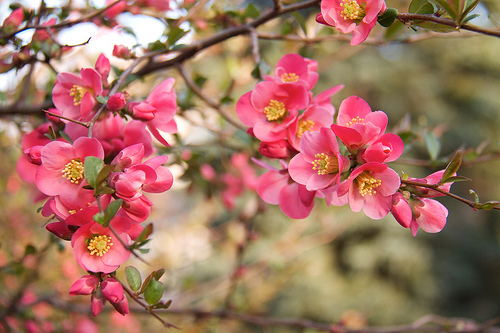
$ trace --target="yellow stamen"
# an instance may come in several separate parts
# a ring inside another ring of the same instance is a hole
[[[362,19],[365,15],[365,13],[364,8],[361,7],[356,0],[343,0],[343,3],[339,3],[341,4],[339,5],[343,7],[343,9],[340,13],[341,17],[345,20],[357,20]]]
[[[320,153],[315,155],[316,160],[312,161],[313,169],[314,170],[318,170],[318,175],[333,174],[338,173],[339,171],[339,164],[338,160],[335,156],[331,156],[327,155],[324,153]]]
[[[298,76],[294,73],[285,73],[281,75],[281,80],[284,82],[297,82],[299,80],[299,76]]]
[[[70,91],[70,96],[74,97],[73,98],[74,104],[75,106],[80,105],[84,95],[85,95],[85,93],[89,91],[89,90],[83,87],[75,85],[74,84]]]
[[[281,120],[286,117],[287,111],[284,104],[285,103],[280,102],[276,100],[271,100],[268,106],[264,108],[264,112],[268,121],[277,121]]]
[[[358,115],[356,118],[352,118],[352,120],[348,123],[346,125],[347,127],[351,125],[358,124],[364,124],[364,118],[360,118]]]
[[[62,177],[68,179],[72,183],[78,184],[83,178],[84,168],[83,163],[78,159],[74,159],[67,163],[62,171]]]
[[[93,255],[94,255],[102,257],[110,248],[113,244],[111,241],[113,239],[109,236],[105,235],[94,235],[88,240],[88,244],[87,248],[92,256]]]
[[[363,197],[366,195],[371,195],[377,193],[375,189],[376,188],[382,184],[381,180],[377,179],[376,179],[368,172],[365,171],[355,178],[358,184],[359,192]]]
[[[298,123],[296,136],[298,137],[296,138],[301,138],[303,134],[307,131],[312,131],[315,124],[313,121],[309,120],[300,120]]]

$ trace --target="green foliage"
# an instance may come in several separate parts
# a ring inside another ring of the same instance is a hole
[[[392,25],[394,22],[396,18],[398,13],[397,9],[393,8],[388,8],[384,13],[378,16],[377,21],[380,25],[384,27],[388,27]]]
[[[127,282],[130,288],[135,292],[137,292],[140,288],[142,283],[142,279],[140,273],[136,268],[132,266],[125,267],[125,271]]]
[[[86,156],[84,162],[84,175],[85,179],[92,188],[97,189],[98,187],[97,182],[97,178],[99,174],[99,173],[104,166],[104,163],[102,159],[92,156]]]
[[[410,4],[408,9],[409,13],[420,14],[433,14],[437,11],[437,7],[432,3],[426,0],[413,0]]]

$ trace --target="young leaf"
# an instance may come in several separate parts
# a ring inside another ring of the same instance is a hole
[[[473,194],[474,198],[476,204],[479,204],[479,197],[475,191],[471,189],[469,191],[470,194]]]
[[[242,16],[244,18],[248,18],[248,17],[253,19],[257,18],[260,14],[259,11],[255,5],[251,1],[250,3],[246,8]]]
[[[440,185],[443,184],[451,177],[457,172],[460,167],[462,162],[463,156],[462,151],[458,150],[453,157],[447,166],[440,181],[439,182]]]
[[[126,279],[127,279],[128,284],[133,291],[136,292],[140,289],[142,283],[142,279],[140,273],[136,268],[132,266],[129,266],[125,268]]]
[[[486,210],[490,210],[499,205],[500,203],[500,202],[496,201],[488,201],[484,203],[477,206],[476,207],[477,209]]]
[[[435,5],[426,0],[413,0],[410,4],[409,9],[409,13],[420,14],[433,14],[435,13],[437,9]]]
[[[95,184],[97,188],[98,187],[104,182],[115,168],[117,166],[113,165],[105,165],[100,171],[96,178]]]
[[[99,212],[100,213],[96,213],[93,217],[93,220],[98,223],[102,225],[104,225],[106,222],[103,214]]]
[[[157,270],[152,273],[152,276],[157,280],[158,280],[162,277],[165,272],[165,269],[162,268],[162,269]]]
[[[433,132],[427,132],[424,134],[424,138],[427,148],[431,160],[436,160],[439,154],[441,147],[439,140],[436,137]]]
[[[104,164],[103,160],[93,156],[87,156],[84,161],[84,176],[87,182],[95,189],[96,189],[96,180],[99,173],[102,168],[103,168]]]
[[[473,180],[467,177],[461,176],[452,176],[448,178],[443,183],[457,182],[467,181],[471,181]]]
[[[149,223],[144,229],[141,233],[136,239],[134,243],[134,244],[138,244],[145,241],[153,231],[153,227],[152,223]]]
[[[447,0],[431,0],[429,1],[435,4],[439,7],[443,9],[454,21],[456,21],[457,15],[457,14],[453,8],[450,5]],[[456,2],[459,0],[450,0]]]
[[[396,18],[398,13],[398,10],[394,8],[388,8],[385,12],[378,16],[377,21],[380,25],[384,27],[388,27],[392,25]]]
[[[181,28],[177,27],[175,27],[170,31],[168,35],[167,40],[169,46],[173,46],[176,42],[188,33],[190,31],[186,31]]]
[[[122,199],[118,199],[113,201],[112,201],[108,204],[104,210],[104,217],[106,224],[105,226],[109,225],[109,223],[113,217],[115,217],[116,214],[120,208],[123,200]]]
[[[163,295],[163,284],[160,282],[153,278],[150,281],[144,292],[144,298],[146,302],[150,305],[154,305],[155,304],[160,300]]]

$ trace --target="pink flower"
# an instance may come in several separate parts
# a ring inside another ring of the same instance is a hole
[[[103,310],[106,303],[106,299],[103,296],[100,288],[97,288],[95,292],[92,294],[91,299],[91,308],[92,314],[94,317],[96,316]]]
[[[52,33],[54,33],[55,29],[56,28],[47,28],[45,29],[37,29],[34,34],[32,40],[34,41],[43,42],[49,39],[50,37],[48,30]],[[55,25],[57,21],[54,17],[46,22],[42,23],[41,26],[48,26]]]
[[[126,213],[128,217],[137,222],[142,222],[146,220],[149,216],[153,204],[145,195],[141,195],[134,200],[128,201],[124,201],[122,204],[122,210]]]
[[[404,149],[404,144],[401,138],[393,133],[387,133],[383,135],[369,146],[362,150],[358,156],[358,161],[359,159],[362,163],[369,162],[377,162],[381,163],[394,161],[398,159],[401,155]]]
[[[257,182],[256,190],[262,200],[269,204],[278,205],[285,215],[294,219],[302,219],[308,217],[314,206],[314,198],[317,191],[308,191],[305,186],[297,183],[292,180],[288,173],[286,163],[281,161],[283,169],[279,170],[261,162],[255,160],[253,161],[270,170],[260,176]]]
[[[320,106],[316,104],[313,104],[306,109],[288,128],[288,135],[287,137],[290,144],[295,149],[300,151],[300,142],[302,137],[305,132],[309,132],[318,131],[322,127],[328,127],[332,125],[333,121],[333,115],[330,109],[325,107]]]
[[[317,82],[319,74],[309,68],[308,63],[303,57],[297,54],[287,54],[279,60],[276,66],[274,77],[266,76],[266,80],[271,81],[275,81],[278,83],[298,83],[304,85],[307,90],[311,90]]]
[[[253,128],[253,133],[259,140],[267,142],[274,142],[286,138],[287,128],[298,116],[298,110],[303,109],[309,104],[309,96],[307,90],[301,85],[284,83],[280,84],[269,81],[264,81],[257,84],[254,90],[241,96],[236,105],[236,113],[244,125]]]
[[[52,91],[53,102],[57,109],[62,111],[63,116],[77,120],[87,120],[96,102],[96,96],[102,94],[102,84],[100,74],[95,70],[91,68],[85,68],[80,71],[81,78],[71,73],[61,73],[57,75],[57,82]]]
[[[95,67],[96,71],[100,74],[103,85],[107,86],[107,81],[111,68],[109,59],[103,54],[101,53],[98,58],[96,62]]]
[[[352,171],[349,177],[339,185],[338,192],[338,196],[341,197],[347,193],[349,194],[348,201],[352,211],[358,212],[362,209],[367,216],[373,219],[380,219],[387,215],[391,210],[392,204],[392,196],[399,188],[401,183],[400,178],[397,173],[385,164],[375,162],[371,162],[362,165]]]
[[[259,149],[259,152],[263,155],[269,158],[285,159],[289,157],[297,152],[289,143],[287,140],[280,140],[275,142],[261,142]]]
[[[19,7],[10,13],[10,15],[4,20],[2,29],[3,28],[4,32],[9,33],[7,32],[15,31],[20,25],[23,22],[24,18],[24,11],[22,7]]]
[[[132,58],[132,54],[130,50],[130,49],[123,45],[114,45],[114,47],[112,53],[113,56],[127,60]]]
[[[110,224],[116,232],[121,241],[111,232],[110,228],[106,228],[97,223],[92,221],[80,227],[74,234],[71,240],[71,245],[74,251],[74,255],[77,262],[84,270],[92,272],[110,273],[114,271],[130,257],[131,253],[122,245],[122,241],[126,245],[130,245],[131,239],[128,233],[131,225],[130,221],[126,217],[116,216],[111,220]]]
[[[348,166],[348,159],[340,155],[337,140],[334,133],[328,128],[323,127],[317,132],[308,132],[304,133],[300,146],[300,153],[293,157],[289,166],[289,172],[292,179],[298,183],[306,186],[308,191],[320,190],[335,184],[339,181],[340,175],[344,169],[344,165]]]
[[[97,276],[93,275],[85,275],[78,280],[70,287],[69,294],[73,296],[76,295],[91,295],[95,291],[99,284],[99,279]]]
[[[174,116],[177,109],[176,94],[173,86],[175,82],[175,78],[169,78],[154,88],[144,102],[132,106],[132,116],[145,121],[148,128],[155,138],[163,144],[169,146],[168,142],[164,139],[158,131],[159,130],[169,133],[177,133],[177,126],[174,120]],[[146,112],[147,117],[143,116]]]
[[[405,185],[405,190],[410,192],[421,198],[429,198],[445,196],[445,194],[439,192],[429,188],[421,187],[413,185]],[[424,178],[415,178],[409,177],[407,180],[420,183],[425,184],[438,184],[444,174],[445,170],[441,170],[436,172],[435,172],[428,176]],[[449,192],[453,182],[448,182],[438,187],[439,189],[444,191]],[[457,174],[453,174],[454,177]]]
[[[63,142],[53,141],[44,146],[41,152],[41,157],[42,163],[37,170],[35,179],[38,189],[45,194],[51,196],[59,195],[63,202],[73,200],[86,183],[83,172],[85,156],[93,156],[102,159],[104,158],[104,152],[102,147],[98,140],[94,138],[83,138],[76,139],[73,145]]]
[[[392,208],[391,212],[395,218],[403,227],[407,228],[409,227],[415,237],[420,226],[425,232],[434,233],[440,232],[444,228],[448,214],[448,210],[442,204],[435,200],[427,198],[419,198],[413,195],[407,200],[401,192],[397,192],[393,197]]]
[[[317,17],[317,22],[335,27],[342,33],[352,33],[351,45],[355,45],[359,44],[365,40],[377,22],[377,16],[386,10],[386,5],[384,0],[321,0],[321,12]]]
[[[127,9],[128,5],[126,0],[122,0],[115,5],[105,11],[105,17],[111,19],[115,18],[117,16],[123,12]],[[105,0],[105,5],[107,6],[115,2],[117,0]]]
[[[377,111],[373,112],[368,104],[362,98],[355,96],[350,96],[341,103],[337,119],[337,124],[331,125],[332,129],[342,142],[348,147],[349,151],[355,153],[366,145],[374,142],[385,132],[388,121],[387,115],[382,111]]]
[[[106,278],[101,284],[101,288],[102,296],[113,305],[113,306],[120,314],[124,315],[128,314],[129,310],[127,297],[125,296],[123,288],[120,282],[113,278]]]

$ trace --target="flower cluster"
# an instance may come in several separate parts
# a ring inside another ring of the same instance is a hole
[[[110,87],[108,80],[110,61],[101,54],[94,68],[82,68],[79,76],[71,73],[59,73],[52,93],[55,109],[50,110],[50,121],[24,136],[22,142],[23,154],[18,161],[17,168],[23,179],[36,185],[39,192],[37,199],[47,198],[42,210],[43,215],[52,218],[45,228],[62,239],[70,241],[76,262],[86,271],[92,273],[75,284],[81,287],[84,283],[89,288],[76,291],[74,285],[70,294],[92,294],[92,308],[94,315],[99,313],[107,299],[122,315],[128,313],[128,303],[118,282],[106,275],[113,272],[131,256],[131,249],[139,247],[132,243],[137,240],[144,241],[142,222],[150,216],[152,203],[144,193],[160,193],[169,190],[173,183],[172,173],[164,165],[168,158],[164,156],[151,157],[154,151],[150,132],[163,144],[168,145],[159,130],[173,133],[178,130],[173,118],[177,108],[176,95],[173,89],[174,79],[167,79],[156,87],[144,101],[127,101],[130,97],[125,91],[109,95]],[[88,137],[90,124],[92,124],[92,136]]]
[[[392,133],[386,133],[388,118],[384,111],[372,111],[366,101],[356,96],[349,97],[341,103],[334,123],[335,108],[328,99],[343,86],[336,86],[316,96],[311,91],[318,78],[315,62],[294,54],[288,54],[279,61],[274,76],[268,76],[252,90],[241,97],[236,106],[236,113],[244,124],[250,127],[249,132],[261,141],[260,152],[268,158],[280,160],[281,168],[275,168],[261,161],[254,160],[259,165],[269,170],[257,180],[257,192],[264,202],[278,205],[287,216],[294,218],[305,218],[311,213],[315,197],[324,198],[328,206],[339,206],[348,204],[353,212],[363,211],[371,219],[381,219],[391,212],[402,226],[412,229],[414,236],[419,226],[427,232],[439,232],[446,223],[447,211],[440,203],[428,198],[443,195],[439,192],[418,187],[402,185],[400,176],[386,164],[396,160],[403,154],[404,144],[400,137]],[[412,180],[424,184],[439,184],[444,169],[426,178]],[[448,192],[451,183],[438,188]]]

